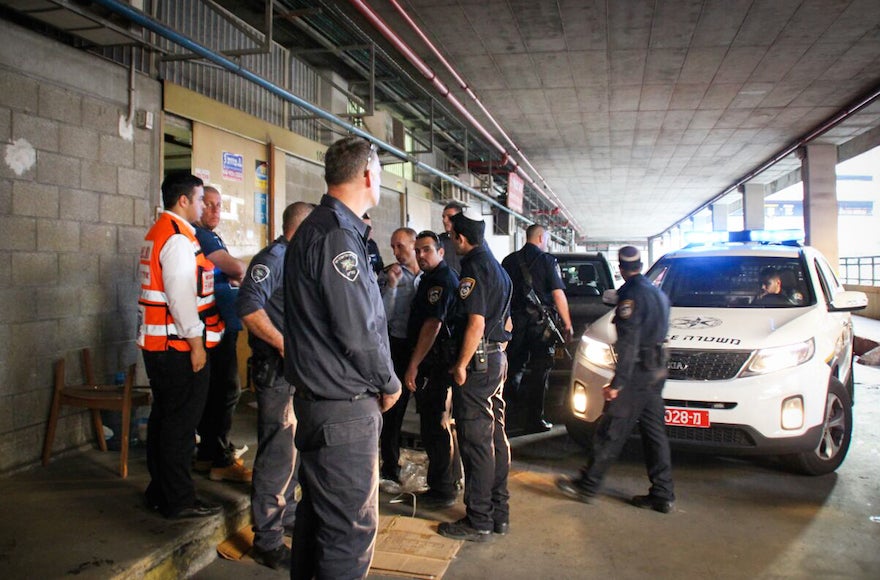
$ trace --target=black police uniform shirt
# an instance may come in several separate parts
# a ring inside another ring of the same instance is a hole
[[[288,244],[286,237],[280,235],[276,240],[256,254],[249,264],[245,277],[239,289],[236,305],[239,317],[243,317],[262,309],[279,332],[283,332],[284,320],[283,314],[284,310],[283,281],[284,257]],[[254,352],[268,356],[278,352],[267,343],[250,332],[248,338],[249,344]]]
[[[238,288],[231,285],[227,276],[220,268],[215,266],[214,271],[214,290],[216,304],[220,315],[226,325],[226,329],[230,332],[242,330],[242,326],[236,310],[236,304]],[[195,234],[204,255],[207,256],[218,250],[228,251],[227,247],[217,233],[193,224],[195,228]]]
[[[339,200],[325,194],[319,205],[301,224],[285,255],[284,278],[284,303],[285,377],[291,384],[302,385],[319,398],[339,400],[350,399],[365,392],[392,394],[400,390],[400,382],[394,375],[390,354],[387,323],[379,290],[367,251],[367,225]]]
[[[384,268],[384,264],[377,243],[372,239],[367,239],[367,249],[371,266],[374,272],[378,275]]]
[[[532,275],[532,287],[538,297],[544,305],[553,307],[554,303],[552,293],[555,289],[564,290],[565,286],[561,278],[557,261],[555,257],[531,243],[526,243],[522,249],[507,256],[503,260],[502,265],[512,280],[514,291],[511,308],[512,312],[516,314],[524,312],[529,303],[527,299],[528,288],[520,264],[520,260]]]
[[[670,304],[667,296],[642,275],[638,274],[628,280],[617,292],[618,300],[614,320],[618,337],[614,347],[617,354],[616,371],[611,383],[612,388],[621,389],[631,385],[638,361],[640,350],[655,347],[664,341],[667,335]]]
[[[438,338],[449,334],[447,318],[455,300],[459,282],[458,278],[445,261],[441,261],[433,271],[423,273],[411,306],[407,329],[407,338],[412,345],[416,345],[421,330],[426,320],[432,318],[439,320],[443,323]]]
[[[443,232],[438,237],[442,247],[444,250],[444,260],[452,271],[458,275],[461,273],[461,257],[456,252],[455,245],[449,233]]]
[[[504,327],[510,311],[510,297],[512,290],[512,283],[508,275],[485,245],[479,245],[462,258],[462,269],[458,290],[458,302],[456,306],[456,335],[460,341],[462,339],[468,315],[482,315],[485,319],[484,339],[493,342],[505,342],[510,340],[511,334]]]

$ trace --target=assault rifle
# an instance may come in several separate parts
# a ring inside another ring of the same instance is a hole
[[[562,349],[571,361],[573,358],[567,347],[565,339],[560,330],[556,320],[557,315],[554,309],[546,306],[543,304],[533,288],[530,288],[527,297],[528,301],[537,308],[541,315],[541,320],[538,324],[544,324],[544,335],[554,339],[554,345]]]

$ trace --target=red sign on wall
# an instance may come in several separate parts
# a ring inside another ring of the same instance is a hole
[[[508,174],[507,199],[507,207],[512,210],[518,213],[522,213],[523,207],[523,202],[524,182],[518,174],[512,172]]]

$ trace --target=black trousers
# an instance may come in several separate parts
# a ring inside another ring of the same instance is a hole
[[[488,354],[488,371],[484,373],[468,372],[465,384],[461,386],[453,385],[453,411],[464,470],[465,482],[464,500],[470,525],[481,530],[492,530],[494,522],[509,523],[509,494],[507,485],[510,465],[510,448],[504,428],[505,404],[502,395],[503,382],[507,372],[507,360],[504,352],[498,351]]]
[[[420,436],[428,458],[427,481],[428,487],[436,492],[453,498],[457,493],[456,484],[460,476],[455,468],[456,464],[456,445],[451,423],[451,403],[450,398],[451,376],[445,366],[423,364],[420,368],[420,384],[425,384],[415,392],[420,420]]]
[[[204,407],[208,389],[210,362],[197,373],[193,373],[189,352],[168,351],[164,352],[143,351],[145,367],[150,383],[153,398],[150,416],[148,421],[147,462],[151,480],[146,491],[146,496],[151,505],[159,506],[160,511],[166,515],[173,515],[183,509],[194,505],[196,499],[195,488],[190,472],[192,455],[195,445],[195,429]]]
[[[291,578],[298,580],[323,579],[353,579],[366,577],[374,550],[378,521],[378,441],[382,417],[376,398],[368,398],[352,401],[310,401],[294,396],[294,409],[298,420],[295,439],[300,458],[299,479],[303,495],[297,506],[293,538]]]
[[[233,452],[230,445],[229,436],[236,406],[240,397],[240,383],[236,350],[238,331],[226,331],[219,344],[208,351],[210,360],[210,385],[204,410],[198,425],[200,440],[197,453],[197,460],[213,460],[213,467],[225,467],[233,462]]]
[[[654,497],[671,501],[675,499],[672,475],[670,447],[665,430],[665,408],[662,396],[662,391],[665,380],[651,382],[650,374],[641,373],[634,376],[633,386],[628,386],[621,390],[617,399],[608,404],[606,411],[600,420],[593,442],[593,455],[590,462],[582,470],[581,480],[584,487],[594,491],[598,490],[607,471],[619,455],[637,422],[640,431],[648,476],[651,483],[649,493]]]
[[[554,348],[536,339],[531,329],[527,327],[527,318],[515,317],[513,336],[506,351],[509,363],[508,374],[504,389],[504,399],[510,407],[509,417],[515,416],[519,421],[534,423],[544,418],[544,403],[549,377],[553,364]],[[525,375],[526,366],[530,372]]]
[[[380,438],[381,460],[382,458],[381,473],[382,478],[399,481],[401,468],[399,464],[401,444],[401,430],[411,392],[403,386],[399,400],[383,414],[383,424]],[[408,340],[394,337],[390,337],[390,348],[394,371],[402,383],[412,352],[412,347]]]

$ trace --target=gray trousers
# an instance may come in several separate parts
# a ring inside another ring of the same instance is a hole
[[[252,489],[252,507],[254,543],[257,548],[267,551],[282,545],[284,530],[294,528],[296,506],[295,493],[297,484],[296,471],[297,456],[294,440],[297,421],[293,411],[292,396],[295,388],[284,379],[283,374],[279,373],[271,385],[256,384],[256,391],[258,407],[258,446],[254,466]]]

